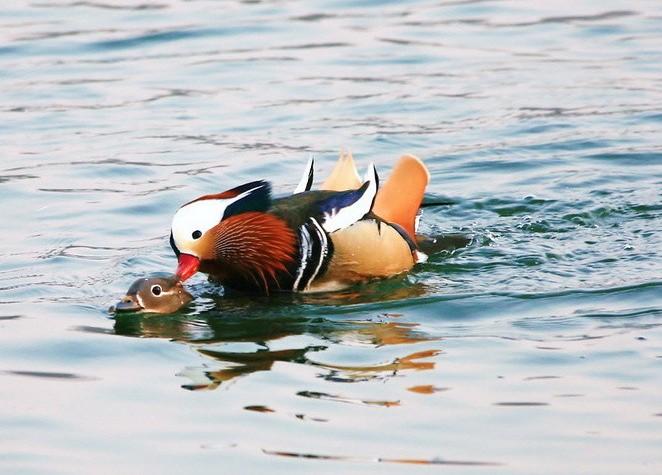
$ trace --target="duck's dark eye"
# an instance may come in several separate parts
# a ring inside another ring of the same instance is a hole
[[[197,230],[192,233],[192,238],[195,240],[199,239],[202,235],[202,232],[198,230]]]
[[[161,286],[157,285],[153,285],[151,288],[151,291],[153,295],[158,296],[162,293],[162,289]]]

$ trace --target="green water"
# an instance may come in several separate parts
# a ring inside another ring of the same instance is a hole
[[[151,0],[103,2],[11,2],[0,11],[0,201],[2,208],[0,279],[0,473],[318,473],[649,474],[662,472],[662,10],[658,1],[617,2],[373,2],[226,2]],[[422,156],[433,175],[427,200],[447,203],[424,210],[423,233],[470,236],[469,246],[437,254],[408,275],[330,295],[256,297],[229,295],[199,274],[190,281],[195,303],[175,316],[111,316],[107,310],[138,276],[176,268],[167,238],[173,211],[190,199],[256,179],[269,179],[278,193],[292,191],[310,154],[315,154],[319,179],[329,172],[341,147],[350,147],[362,168],[374,160],[383,176],[402,152]]]

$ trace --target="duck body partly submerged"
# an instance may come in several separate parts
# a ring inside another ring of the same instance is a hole
[[[363,281],[395,275],[411,269],[416,263],[416,246],[402,230],[374,215],[369,215],[345,228],[329,233],[313,217],[303,220],[289,212],[292,199],[288,197],[274,202],[273,208],[269,210],[271,231],[281,227],[280,237],[270,242],[279,244],[277,253],[274,249],[265,251],[265,240],[243,242],[236,256],[222,248],[213,258],[201,260],[199,270],[229,287],[239,290],[253,290],[314,292],[338,290]],[[267,221],[254,216],[255,221]],[[290,235],[287,230],[298,230]],[[263,238],[275,238],[262,234]],[[322,192],[307,192],[313,194]]]
[[[199,270],[228,287],[240,290],[268,292],[279,291],[312,292],[336,290],[367,280],[392,276],[406,271],[425,258],[416,245],[414,223],[427,181],[427,171],[421,161],[411,156],[403,157],[399,164],[406,163],[405,169],[398,171],[398,166],[381,191],[374,166],[370,168],[363,184],[358,178],[353,161],[351,156],[342,158],[331,176],[323,185],[323,190],[309,191],[312,180],[312,170],[307,185],[293,195],[272,200],[270,185],[264,181],[253,182],[216,195],[206,195],[183,206],[174,217],[170,243],[178,259],[177,275],[184,281]]]

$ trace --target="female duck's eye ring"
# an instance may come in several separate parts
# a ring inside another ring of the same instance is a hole
[[[202,235],[202,232],[198,230],[197,230],[192,233],[192,238],[195,240],[199,239]]]
[[[151,291],[153,295],[157,296],[161,295],[162,291],[162,289],[160,285],[154,285],[151,287]]]

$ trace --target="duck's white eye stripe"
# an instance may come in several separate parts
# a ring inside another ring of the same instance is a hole
[[[246,197],[256,190],[266,186],[262,184],[250,189],[232,198],[226,199],[206,199],[195,201],[184,206],[178,210],[173,218],[171,229],[174,240],[177,246],[181,250],[186,250],[185,244],[202,236],[210,229],[218,224],[223,218],[228,207],[232,204]]]
[[[202,235],[220,222],[228,203],[227,200],[201,200],[189,204],[179,209],[173,218],[172,225],[172,232],[175,243],[179,246],[192,240],[194,232],[199,231]]]

